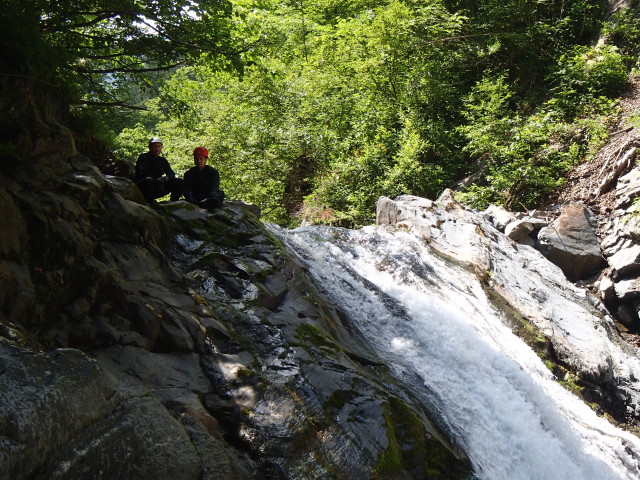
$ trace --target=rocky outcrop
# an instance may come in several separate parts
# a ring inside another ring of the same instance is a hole
[[[1,179],[0,198],[3,220],[0,230],[0,479],[41,478],[231,479],[342,478],[462,478],[470,471],[465,455],[432,424],[427,409],[414,398],[411,389],[400,384],[363,340],[352,334],[345,314],[325,300],[306,273],[259,221],[257,208],[233,201],[213,214],[184,202],[162,203],[152,208],[144,203],[137,188],[126,178],[105,176],[83,156],[66,159],[53,154],[30,161]]]
[[[602,407],[619,420],[635,424],[640,418],[640,362],[633,348],[620,337],[612,320],[603,304],[585,288],[577,286],[567,279],[563,271],[549,261],[536,249],[514,242],[494,227],[485,214],[463,207],[454,200],[453,192],[445,191],[440,199],[433,201],[403,195],[394,200],[382,198],[378,201],[377,224],[405,228],[423,237],[433,249],[465,265],[484,281],[492,296],[502,309],[513,313],[513,328],[519,331],[542,356],[576,374],[590,385],[585,393],[589,401],[602,401]],[[536,334],[525,334],[526,324],[535,327]],[[610,398],[605,392],[615,392]]]

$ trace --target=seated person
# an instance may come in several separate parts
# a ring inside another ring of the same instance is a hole
[[[149,142],[149,151],[139,156],[136,163],[134,180],[140,189],[144,197],[147,202],[153,202],[157,198],[162,197],[170,193],[170,201],[176,201],[180,198],[182,191],[182,180],[177,178],[167,159],[161,156],[163,145],[161,139],[157,137],[153,137]]]
[[[184,175],[183,190],[185,200],[191,203],[210,210],[221,207],[224,199],[224,193],[219,187],[220,179],[218,171],[214,168],[206,164],[208,157],[208,152],[206,148],[202,147],[197,147],[193,152],[194,162],[195,166],[190,168]]]

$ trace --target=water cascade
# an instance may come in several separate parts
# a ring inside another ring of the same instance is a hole
[[[407,232],[376,227],[353,230],[335,228],[305,227],[289,231],[272,226],[272,230],[302,261],[328,297],[346,313],[353,326],[388,364],[396,376],[409,386],[431,411],[435,421],[468,454],[478,478],[487,480],[570,479],[596,480],[640,478],[640,439],[614,426],[599,416],[581,400],[562,387],[537,355],[512,332],[504,315],[490,303],[478,278],[467,270],[438,255],[420,238]]]

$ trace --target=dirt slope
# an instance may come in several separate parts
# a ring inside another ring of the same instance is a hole
[[[593,160],[579,165],[569,174],[566,184],[552,201],[556,204],[562,204],[572,202],[581,202],[587,205],[598,215],[605,215],[612,212],[614,208],[616,180],[635,166],[635,158],[624,158],[631,148],[640,146],[640,129],[633,126],[633,118],[640,127],[640,75],[632,77],[630,87],[621,98],[619,105],[621,112],[620,117],[606,145],[600,149]]]

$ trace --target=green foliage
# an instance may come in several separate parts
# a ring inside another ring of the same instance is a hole
[[[589,140],[594,144],[599,145],[606,130],[606,120],[612,112],[612,104],[606,100],[598,101],[592,97],[590,102],[584,102],[581,106],[582,110],[571,109],[580,117],[573,118],[571,122],[566,121],[567,112],[563,101],[555,98],[543,104],[537,112],[525,117],[518,114],[508,105],[514,90],[508,86],[504,74],[499,76],[488,76],[481,80],[466,99],[464,115],[468,122],[459,128],[468,141],[464,149],[471,155],[482,159],[484,166],[484,183],[476,183],[458,195],[459,199],[477,208],[485,208],[491,203],[503,205],[509,208],[531,208],[541,203],[561,186],[568,171],[588,153]]]
[[[25,75],[56,82],[66,87],[80,104],[109,105],[139,104],[145,93],[162,74],[185,62],[205,60],[217,68],[242,67],[242,47],[232,35],[231,4],[228,0],[161,0],[149,3],[135,0],[60,0],[53,2],[38,0],[28,0],[4,5],[0,13],[0,22],[4,38],[3,47],[7,54],[1,62],[3,73]]]
[[[603,31],[603,38],[606,38],[608,43],[617,47],[624,60],[626,66],[637,70],[640,66],[640,18],[638,15],[638,5],[634,8],[624,9],[618,12],[611,17],[610,21],[605,24]]]
[[[602,24],[603,9],[597,0],[549,0],[534,3],[525,0],[441,1],[325,0],[311,3],[234,0],[234,32],[246,32],[235,43],[251,44],[251,61],[239,77],[203,60],[198,68],[180,68],[167,77],[157,97],[145,103],[149,111],[121,133],[118,143],[122,155],[135,159],[151,134],[164,136],[166,155],[180,173],[191,166],[191,150],[202,143],[211,153],[210,162],[221,171],[222,185],[229,196],[260,205],[265,219],[289,226],[304,222],[352,226],[373,222],[378,197],[411,194],[432,198],[467,174],[479,177],[459,198],[478,208],[494,202],[510,207],[535,206],[559,187],[567,170],[590,154],[605,138],[607,122],[614,110],[611,101],[625,86],[631,48],[636,29],[633,17],[618,16],[607,42],[591,45]]]
[[[376,478],[394,478],[398,475],[408,472],[415,472],[423,478],[469,478],[470,468],[466,462],[457,458],[426,430],[423,420],[419,417],[401,399],[390,397],[388,403],[383,404],[383,414],[385,422],[387,442],[387,449],[380,456],[374,470]]]
[[[571,52],[560,57],[557,70],[551,75],[556,102],[555,106],[565,113],[569,117],[574,117],[600,97],[612,98],[621,93],[628,83],[627,72],[621,55],[616,47],[614,47],[600,43],[594,47],[577,46]]]

